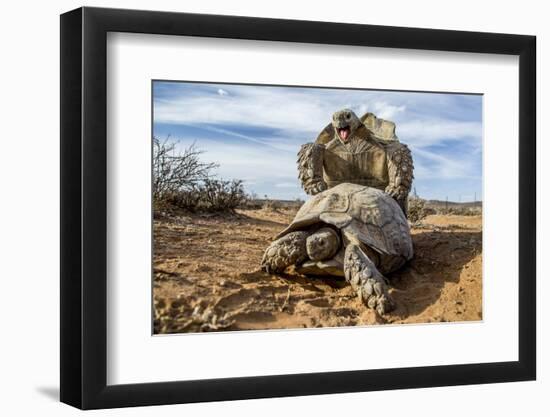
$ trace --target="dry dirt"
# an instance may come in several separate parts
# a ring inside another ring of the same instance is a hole
[[[392,285],[391,293],[397,304],[396,310],[383,317],[362,305],[345,281],[339,279],[306,277],[292,272],[282,275],[270,275],[260,270],[259,265],[263,252],[274,236],[291,221],[295,213],[294,209],[266,210],[241,210],[235,215],[213,215],[185,214],[154,220],[154,331],[158,333],[347,326],[381,324],[442,322],[482,320],[482,216],[431,215],[412,228],[415,253],[414,259],[402,269],[388,276]]]

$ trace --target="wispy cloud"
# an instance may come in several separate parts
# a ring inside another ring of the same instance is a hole
[[[453,179],[458,178],[463,178],[476,177],[475,162],[476,161],[459,159],[428,151],[417,148],[413,152],[420,157],[424,162],[417,163],[416,179],[429,180],[433,177]]]
[[[371,109],[366,108],[375,114],[379,117],[385,119],[392,119],[398,114],[407,110],[405,105],[396,106],[383,102],[374,102]]]
[[[428,198],[443,198],[443,192],[481,195],[481,142],[482,138],[481,97],[464,95],[381,91],[231,85],[223,84],[156,82],[154,88],[154,132],[158,135],[170,134],[184,146],[194,141],[206,151],[204,158],[220,163],[220,175],[246,179],[251,190],[278,198],[295,198],[304,196],[296,177],[296,153],[301,144],[313,140],[330,119],[333,111],[346,107],[351,108],[360,115],[370,111],[380,117],[394,120],[399,139],[411,147],[415,161],[415,184]],[[441,180],[453,185],[451,190],[445,191]]]
[[[410,144],[417,147],[421,147],[433,145],[445,140],[463,141],[467,140],[475,143],[481,145],[482,126],[481,122],[455,121],[435,118],[429,119],[421,120],[413,120],[399,124],[396,130],[401,138],[407,138]]]

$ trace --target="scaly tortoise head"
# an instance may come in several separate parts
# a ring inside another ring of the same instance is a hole
[[[333,114],[332,121],[332,125],[335,131],[338,136],[343,142],[347,142],[348,140],[353,134],[362,124],[362,123],[355,113],[349,109],[345,109],[337,111]]]

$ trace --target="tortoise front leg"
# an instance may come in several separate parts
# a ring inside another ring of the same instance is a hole
[[[306,240],[309,234],[308,232],[298,231],[296,232],[292,232],[272,242],[264,253],[261,264],[263,270],[269,273],[279,273],[284,271],[289,266],[301,263],[307,259]]]
[[[394,309],[395,305],[391,297],[388,292],[388,288],[385,277],[379,272],[375,265],[357,243],[352,243],[346,247],[344,259],[344,268],[345,278],[350,284],[359,297],[369,308],[376,309],[377,312],[382,315]]]

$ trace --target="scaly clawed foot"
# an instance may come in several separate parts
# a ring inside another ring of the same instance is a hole
[[[264,253],[261,264],[262,269],[269,273],[279,273],[284,271],[289,266],[299,264],[307,259],[306,240],[309,233],[301,231],[297,231],[288,234],[278,239],[271,243]]]
[[[351,285],[364,304],[370,308],[375,309],[381,316],[395,308],[395,304],[388,292],[388,287],[385,277],[379,272],[374,264],[364,252],[358,244],[351,244],[346,247],[344,262],[344,268],[345,278]]]

